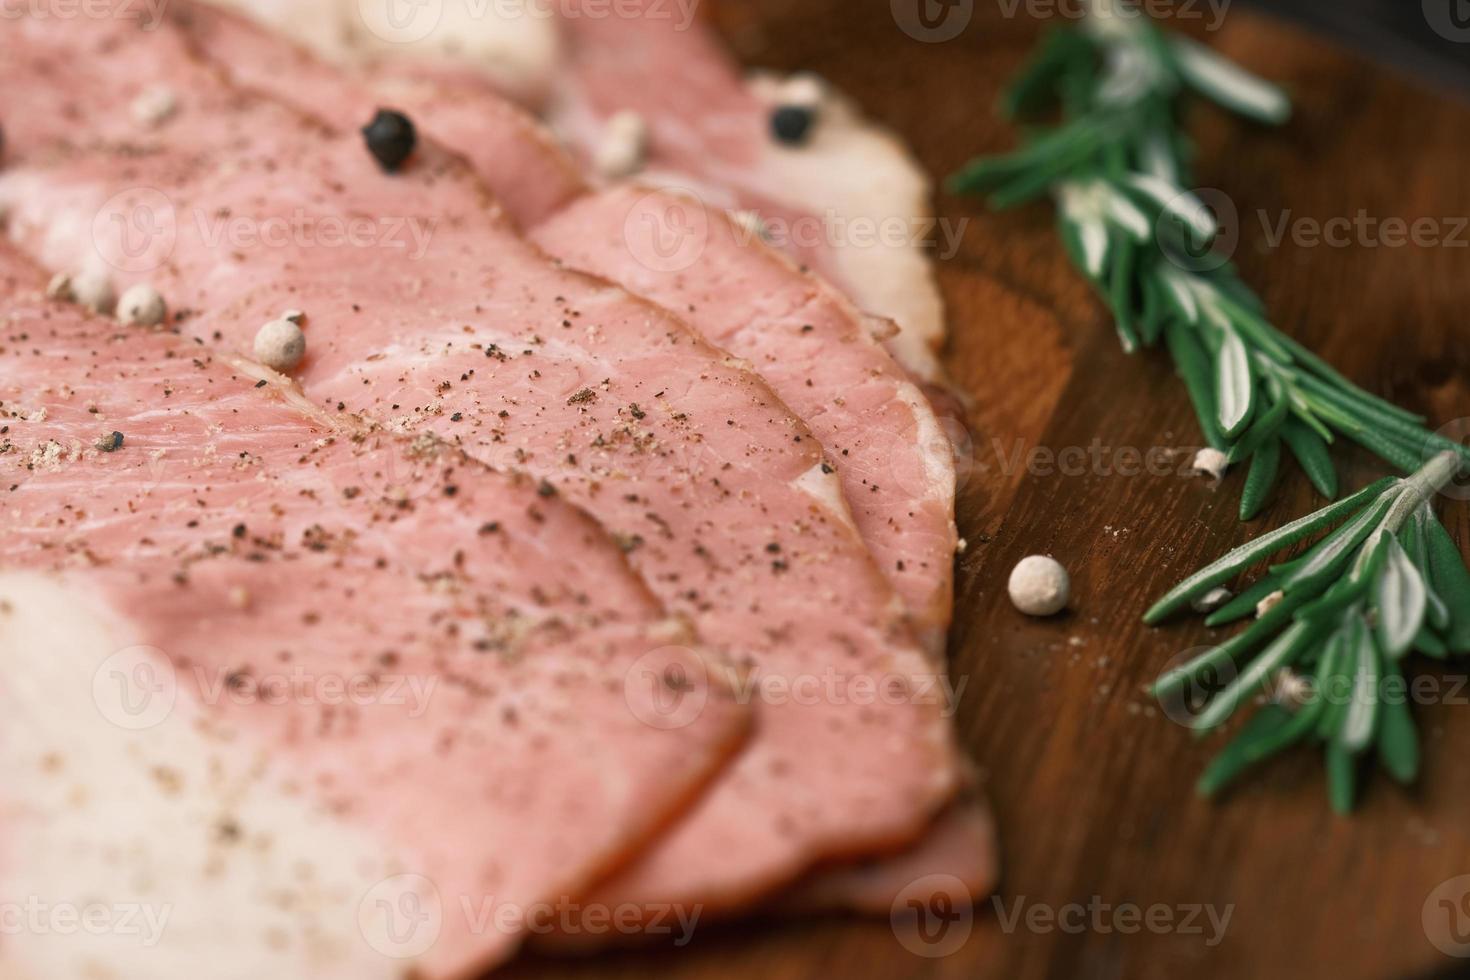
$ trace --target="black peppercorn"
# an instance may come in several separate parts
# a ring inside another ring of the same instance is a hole
[[[400,112],[388,109],[379,109],[371,122],[363,128],[362,132],[369,150],[385,172],[393,173],[398,171],[415,149],[417,137],[415,129],[410,119]]]
[[[771,131],[776,140],[784,144],[795,146],[803,145],[807,140],[815,120],[815,113],[813,109],[805,106],[787,105],[776,108],[771,115]]]

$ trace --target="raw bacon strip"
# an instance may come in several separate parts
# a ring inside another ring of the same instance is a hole
[[[340,428],[261,367],[220,358],[177,335],[122,327],[40,299],[43,275],[0,246],[0,441],[0,650],[8,679],[0,688],[5,780],[0,792],[0,894],[50,905],[87,900],[117,909],[139,905],[169,918],[160,935],[20,932],[0,946],[4,976],[325,977],[469,976],[508,957],[534,923],[523,916],[568,900],[658,831],[738,744],[747,714],[689,647],[688,628],[666,617],[595,523],[525,478],[500,475],[435,442]],[[635,679],[652,655],[661,668],[681,668],[702,711],[668,728]]]
[[[531,232],[532,240],[573,267],[605,277],[682,315],[705,339],[748,362],[811,428],[836,466],[858,529],[910,610],[927,649],[942,650],[953,602],[954,474],[950,444],[926,400],[870,334],[857,311],[827,283],[792,266],[724,214],[672,193],[623,187],[592,194],[567,178],[573,167],[523,114],[472,79],[386,85],[380,72],[377,92],[402,94],[398,104],[445,145],[463,151],[496,195]],[[320,105],[348,118],[366,118],[369,101],[347,78],[246,20],[204,5],[175,4],[176,19],[199,49],[233,78],[305,109]]]
[[[222,85],[181,54],[167,32],[129,33],[108,22],[64,26],[44,17],[17,21],[21,55],[0,67],[4,85],[33,88],[59,63],[74,65],[60,109],[97,144],[45,146],[50,115],[23,105],[7,122],[16,151],[0,180],[0,200],[12,206],[12,232],[58,268],[81,264],[95,248],[124,268],[145,254],[168,258],[147,274],[178,308],[193,310],[185,329],[242,348],[260,323],[288,307],[307,310],[309,352],[299,374],[307,396],[420,433],[434,432],[487,462],[520,465],[592,512],[619,537],[658,596],[694,621],[703,639],[737,658],[747,694],[763,703],[758,734],[733,768],[667,839],[622,878],[621,899],[741,907],[820,859],[912,841],[956,787],[955,754],[938,698],[917,693],[931,669],[906,631],[900,604],[864,551],[812,435],[755,376],[696,339],[680,321],[600,281],[558,269],[514,235],[463,168],[426,145],[404,175],[380,175],[355,136],[334,136],[315,123]],[[132,68],[141,62],[181,95],[178,114],[159,129],[118,141],[112,121],[142,85]],[[152,189],[167,199],[165,234],[143,249],[126,247],[112,215],[136,215],[143,159]],[[358,244],[327,241],[326,225],[367,215],[433,232],[406,242],[385,231]],[[220,216],[262,227],[286,220],[296,228],[285,240],[243,249]]]

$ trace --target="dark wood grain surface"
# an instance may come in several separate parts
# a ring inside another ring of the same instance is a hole
[[[1231,909],[1220,943],[1180,930],[1123,932],[1116,917],[1078,930],[1006,928],[994,903],[979,908],[969,940],[947,957],[921,958],[903,949],[886,921],[789,920],[701,930],[688,949],[620,953],[578,963],[528,957],[510,976],[833,977],[1159,978],[1316,977],[1344,980],[1421,976],[1458,967],[1430,943],[1422,917],[1429,894],[1444,880],[1470,872],[1470,695],[1444,670],[1446,702],[1415,708],[1427,737],[1421,785],[1408,793],[1375,776],[1351,820],[1328,811],[1318,756],[1296,751],[1217,804],[1195,799],[1190,785],[1218,744],[1199,744],[1154,708],[1141,689],[1177,653],[1219,638],[1193,622],[1147,630],[1138,620],[1151,599],[1206,559],[1317,504],[1305,480],[1292,468],[1272,508],[1251,527],[1236,522],[1241,473],[1219,487],[1177,474],[1120,475],[1128,450],[1195,446],[1199,439],[1183,391],[1161,354],[1122,355],[1104,313],[1064,260],[1046,207],[993,216],[971,201],[940,197],[940,214],[966,226],[960,253],[940,266],[954,334],[947,364],[977,404],[959,520],[970,547],[961,561],[951,671],[966,683],[958,718],[963,741],[983,771],[1003,837],[1002,906],[1123,905]],[[1207,42],[1293,90],[1298,116],[1283,132],[1261,130],[1204,110],[1191,122],[1201,142],[1200,180],[1237,204],[1239,265],[1283,326],[1368,387],[1443,422],[1470,416],[1470,178],[1470,110],[1284,23],[1233,8]],[[724,0],[720,25],[749,63],[822,72],[903,133],[932,173],[947,174],[973,153],[1009,148],[1015,135],[991,113],[998,91],[1044,27],[1023,1],[1008,18],[993,0],[979,0],[967,30],[949,43],[921,44],[898,31],[886,2]],[[1004,581],[1017,559],[1037,551],[1056,554],[1074,573],[1074,611],[1051,621],[1024,620],[1007,603]],[[1344,248],[1286,239],[1273,246],[1265,232],[1281,221],[1351,219],[1432,219],[1444,244],[1398,247],[1359,231]],[[1027,452],[1081,447],[1090,460],[1073,476],[1024,465]],[[1441,511],[1458,540],[1470,543],[1470,503],[1447,500]],[[1343,451],[1347,486],[1381,475],[1371,458]]]

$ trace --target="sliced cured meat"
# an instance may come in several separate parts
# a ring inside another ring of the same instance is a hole
[[[646,179],[696,190],[710,206],[755,211],[791,256],[823,273],[865,310],[902,326],[889,345],[905,367],[925,382],[939,382],[942,373],[935,352],[945,336],[942,302],[923,242],[933,234],[930,181],[898,139],[863,117],[852,104],[829,91],[818,123],[799,147],[773,141],[771,117],[780,87],[761,77],[749,83],[708,27],[694,16],[695,5],[655,0],[628,0],[612,10],[601,0],[562,0],[554,6],[526,0],[475,6],[468,0],[419,5],[401,24],[389,25],[357,0],[319,0],[307,9],[292,0],[221,0],[300,40],[328,59],[357,66],[374,80],[399,74],[446,77],[452,84],[427,98],[419,111],[442,111],[443,127],[426,115],[438,136],[479,162],[495,165],[474,146],[473,116],[455,108],[454,88],[473,78],[492,85],[536,109],[545,109],[554,128],[588,163],[596,157],[615,115],[635,112],[649,129]],[[484,56],[499,49],[531,53],[515,58]],[[279,74],[270,84],[290,87],[291,77]]]
[[[369,62],[350,75],[328,65],[309,52],[245,18],[206,3],[170,3],[163,14],[187,35],[192,45],[239,84],[344,125],[370,120],[376,107],[385,105],[407,110],[419,131],[464,156],[510,215],[523,228],[539,223],[586,189],[574,163],[535,120],[499,94],[481,72],[393,61]],[[304,5],[292,2],[281,9],[299,13]]]
[[[570,265],[608,277],[686,317],[709,341],[749,362],[820,439],[838,469],[847,500],[865,540],[911,610],[929,649],[943,650],[952,606],[952,572],[956,535],[953,521],[955,474],[950,443],[924,397],[862,325],[858,313],[822,279],[801,272],[722,212],[680,195],[630,186],[585,196],[532,231],[531,238]]]
[[[898,845],[915,837],[956,787],[955,756],[939,698],[917,683],[932,671],[905,626],[900,603],[865,551],[813,435],[758,378],[703,342],[671,315],[599,280],[558,268],[516,236],[467,171],[426,143],[402,175],[380,174],[359,140],[223,85],[182,52],[174,35],[113,20],[61,27],[47,17],[15,21],[21,55],[0,66],[4,84],[34,88],[60,62],[73,67],[57,106],[70,126],[96,135],[84,146],[50,139],[46,100],[18,108],[6,122],[14,152],[0,178],[0,199],[12,207],[11,233],[59,269],[78,266],[94,253],[127,270],[150,258],[163,262],[146,273],[179,310],[187,331],[242,350],[261,323],[292,307],[307,314],[308,352],[298,374],[306,396],[417,434],[434,434],[485,462],[519,466],[593,513],[624,542],[634,565],[670,609],[690,616],[702,638],[737,661],[742,690],[761,705],[758,733],[729,772],[660,845],[620,878],[619,900],[737,906],[766,893],[818,859]],[[130,68],[140,57],[179,95],[178,113],[158,128],[120,138],[112,121],[141,87]],[[161,233],[141,248],[122,234],[138,203],[160,194]],[[241,234],[283,224],[290,233],[239,248]],[[380,223],[343,242],[336,229],[368,216]],[[428,232],[406,242],[380,222]]]
[[[123,327],[41,299],[42,274],[2,247],[0,256],[0,653],[4,657],[0,893],[43,914],[82,900],[129,919],[129,929],[11,931],[0,950],[4,976],[325,977],[468,976],[505,958],[537,923],[525,917],[565,902],[655,834],[738,746],[748,713],[692,649],[687,626],[667,617],[595,523],[527,478],[500,475],[425,436],[414,440],[337,424],[261,367],[220,357],[176,335]],[[679,668],[703,710],[666,727],[636,676],[653,655],[663,669]]]
[[[938,381],[941,374],[936,352],[944,337],[943,307],[931,265],[922,243],[933,231],[930,181],[898,138],[862,117],[855,107],[835,93],[825,93],[816,122],[798,145],[785,144],[772,137],[772,113],[781,100],[779,85],[745,82],[735,62],[704,23],[683,24],[658,0],[637,0],[643,16],[588,17],[593,4],[568,0],[562,19],[564,55],[549,104],[552,127],[587,156],[595,153],[615,115],[633,111],[649,128],[649,177],[697,187],[710,205],[751,210],[758,215],[782,247],[841,287],[865,311],[894,320],[902,329],[889,343],[896,357],[922,381]],[[677,79],[677,83],[650,84],[649,79]]]
[[[970,788],[937,818],[921,842],[899,854],[817,870],[783,896],[777,907],[798,912],[847,912],[873,916],[890,916],[902,910],[894,906],[915,899],[927,905],[935,899],[952,903],[956,907],[969,907],[993,891],[999,879],[995,825],[989,808],[976,790]]]
[[[567,160],[475,80],[458,79],[436,87],[440,98],[417,86],[399,102],[443,142],[463,151],[501,200],[556,201],[558,206],[523,209],[517,216],[544,248],[576,267],[597,273],[684,315],[707,339],[749,361],[840,460],[843,488],[864,538],[912,611],[925,644],[937,657],[943,648],[952,604],[953,466],[949,444],[927,404],[861,328],[857,314],[824,281],[780,262],[749,229],[685,196],[628,187],[581,195],[568,207]],[[249,22],[211,7],[175,4],[182,25],[196,45],[237,79],[297,105],[357,106],[354,86],[313,57]],[[983,802],[975,800],[965,808],[954,807],[910,854],[859,869],[825,872],[801,889],[813,906],[833,904],[870,910],[884,886],[938,871],[957,874],[980,896],[996,862],[991,839],[975,832],[991,820]],[[380,92],[396,66],[385,62],[370,73]],[[445,108],[476,121],[459,123],[442,115]],[[536,185],[548,174],[553,193]],[[679,243],[681,229],[694,239]]]
[[[871,336],[859,313],[823,280],[795,268],[722,212],[669,192],[624,187],[591,194],[567,176],[574,168],[522,113],[473,80],[386,86],[379,74],[376,89],[403,95],[398,103],[445,145],[465,152],[500,201],[534,203],[510,207],[536,243],[573,267],[595,273],[679,313],[710,342],[746,360],[813,430],[835,463],[858,529],[911,611],[927,648],[942,649],[952,604],[954,469],[948,440],[924,397]],[[175,5],[175,15],[194,44],[233,78],[305,109],[323,105],[352,119],[365,115],[366,99],[346,77],[242,18],[202,5]]]

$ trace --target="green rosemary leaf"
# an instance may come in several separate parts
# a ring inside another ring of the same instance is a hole
[[[1281,90],[1217,55],[1209,49],[1186,38],[1173,37],[1171,44],[1178,67],[1186,82],[1199,92],[1222,106],[1259,121],[1272,124],[1283,123],[1290,115],[1290,102]]]
[[[1393,658],[1400,658],[1410,649],[1424,622],[1427,606],[1426,590],[1419,573],[1393,534],[1385,536],[1388,561],[1378,576],[1375,591],[1375,606],[1377,613],[1377,635],[1385,654]]]
[[[1268,704],[1254,714],[1237,735],[1211,762],[1199,779],[1195,789],[1200,796],[1208,798],[1218,794],[1249,768],[1272,757],[1297,742],[1310,731],[1318,709],[1317,705],[1305,707],[1295,714],[1278,704]]]
[[[1141,341],[1146,345],[1152,347],[1157,343],[1163,330],[1164,302],[1157,280],[1154,276],[1144,275],[1140,280],[1143,304],[1139,322],[1139,333]]]
[[[1367,429],[1379,430],[1397,437],[1409,448],[1421,456],[1411,469],[1416,469],[1431,452],[1451,450],[1470,462],[1470,448],[1442,435],[1428,431],[1416,423],[1383,408],[1379,404],[1305,374],[1301,379],[1302,387],[1318,398],[1332,405]]]
[[[1318,436],[1323,442],[1330,445],[1335,439],[1334,433],[1317,414],[1311,405],[1299,398],[1299,392],[1292,392],[1292,417]]]
[[[1338,490],[1337,474],[1327,446],[1320,436],[1303,426],[1299,420],[1293,418],[1283,425],[1282,435],[1293,454],[1313,485],[1321,495],[1329,499],[1335,498]]]
[[[1220,428],[1227,440],[1233,440],[1242,433],[1250,421],[1254,409],[1256,388],[1247,350],[1240,338],[1233,330],[1226,330],[1223,334],[1217,365],[1216,398]]]
[[[1135,173],[1126,179],[1126,186],[1133,191],[1156,212],[1163,212],[1182,222],[1189,230],[1196,242],[1208,242],[1218,234],[1220,229],[1214,216],[1196,195],[1162,178],[1149,174]]]
[[[1050,30],[1036,54],[1003,94],[1000,105],[1001,111],[1007,118],[1014,119],[1046,110],[1055,105],[1058,93],[1057,87],[1069,66],[1078,59],[1092,59],[1092,47],[1081,32],[1068,28]]]
[[[1326,742],[1335,740],[1346,712],[1347,699],[1345,695],[1349,689],[1350,679],[1349,671],[1355,658],[1355,649],[1349,635],[1350,625],[1346,618],[1326,639],[1315,681],[1315,695],[1324,704],[1315,726],[1315,734]]]
[[[1144,212],[1126,195],[1122,193],[1113,184],[1101,183],[1101,192],[1105,214],[1112,223],[1127,233],[1132,240],[1140,245],[1148,245],[1152,240],[1154,224]],[[1122,168],[1127,165],[1121,158],[1124,154],[1123,146],[1115,144],[1111,149],[1116,150],[1120,157],[1117,167]]]
[[[1242,494],[1240,509],[1241,521],[1253,520],[1265,505],[1278,474],[1281,454],[1281,440],[1273,434],[1262,442],[1255,450]]]
[[[1354,396],[1406,421],[1420,424],[1426,420],[1422,417],[1382,399],[1356,385],[1321,358],[1288,335],[1268,325],[1268,329],[1279,343],[1288,350],[1296,361],[1310,368],[1323,378],[1331,381]]]
[[[1440,521],[1431,515],[1425,525],[1426,542],[1435,589],[1445,602],[1452,619],[1446,633],[1447,646],[1456,654],[1470,654],[1470,572],[1458,548]]]
[[[1163,288],[1161,293],[1167,304],[1184,323],[1192,325],[1198,323],[1200,318],[1200,309],[1194,292],[1190,287],[1188,281],[1178,271],[1166,266],[1157,266],[1158,280]]]
[[[1382,496],[1400,481],[1384,478],[1355,494],[1244,545],[1195,573],[1158,601],[1145,615],[1145,623],[1155,624],[1214,587],[1223,584],[1244,569],[1357,513]]]
[[[1216,279],[1209,282],[1199,282],[1196,289],[1205,290],[1210,302],[1240,331],[1254,342],[1262,351],[1280,364],[1289,365],[1293,360],[1290,350],[1278,341],[1276,333],[1257,311],[1235,298],[1234,291],[1227,288],[1220,288],[1220,284],[1229,280]]]
[[[1085,271],[1087,264],[1086,256],[1079,228],[1066,216],[1064,212],[1058,211],[1057,218],[1058,231],[1064,247],[1074,266]]]
[[[1406,523],[1400,535],[1400,542],[1424,583],[1427,603],[1427,623],[1430,628],[1441,633],[1448,629],[1450,622],[1450,613],[1434,585],[1432,568],[1430,563],[1425,533],[1426,522],[1430,513],[1427,506],[1416,511],[1413,519]]]
[[[1229,455],[1230,462],[1234,464],[1251,457],[1268,441],[1279,443],[1276,437],[1286,420],[1290,407],[1289,399],[1279,394],[1267,397],[1269,404],[1265,412],[1258,412],[1250,427],[1231,449]]]
[[[1278,669],[1291,665],[1299,655],[1321,639],[1330,630],[1318,624],[1299,621],[1294,623],[1243,669],[1231,684],[1227,685],[1196,718],[1191,726],[1197,732],[1209,731],[1224,723],[1245,700],[1249,697]],[[1285,606],[1286,600],[1276,608]]]
[[[1281,576],[1273,573],[1264,576],[1248,588],[1215,611],[1207,616],[1205,622],[1208,627],[1213,628],[1229,624],[1256,613],[1260,602],[1281,588]]]
[[[1091,152],[1078,146],[1069,156],[1039,164],[1033,169],[1020,174],[995,187],[986,200],[993,210],[1007,210],[1040,199],[1051,191],[1055,183]]]
[[[1412,647],[1413,651],[1430,658],[1440,660],[1447,659],[1450,652],[1448,646],[1426,624],[1415,637]]]
[[[1351,576],[1339,581],[1327,590],[1317,599],[1302,607],[1297,614],[1297,618],[1338,622],[1349,608],[1357,604],[1367,591],[1371,581],[1370,579],[1359,580]]]
[[[1165,340],[1189,394],[1206,441],[1213,448],[1222,449],[1228,444],[1219,426],[1215,405],[1214,384],[1208,356],[1199,344],[1194,332],[1171,318],[1165,322]]]
[[[1109,300],[1113,311],[1115,324],[1125,353],[1134,353],[1139,345],[1139,337],[1134,325],[1133,303],[1134,272],[1137,259],[1138,247],[1124,232],[1115,232],[1111,237],[1113,260],[1110,272]]]
[[[1403,473],[1412,473],[1423,463],[1422,457],[1413,449],[1407,446],[1403,442],[1384,432],[1359,427],[1353,428],[1344,427],[1343,431],[1350,440],[1359,444]]]
[[[1219,221],[1189,188],[1192,145],[1180,122],[1192,92],[1262,121],[1280,122],[1290,113],[1282,90],[1236,67],[1196,42],[1167,35],[1146,18],[1112,19],[1099,29],[1096,10],[1080,27],[1050,34],[1001,102],[1003,110],[1016,116],[1060,104],[1061,121],[1030,135],[1022,147],[1002,157],[972,160],[948,181],[956,193],[988,194],[993,207],[1010,207],[1051,194],[1069,219],[1061,226],[1068,253],[1108,301],[1124,348],[1155,344],[1163,336],[1189,392],[1206,443],[1243,463],[1269,446],[1281,413],[1312,436],[1294,435],[1286,441],[1318,488],[1330,498],[1335,481],[1326,447],[1343,434],[1406,471],[1416,468],[1425,447],[1444,448],[1419,427],[1424,419],[1367,393],[1270,323],[1258,296],[1243,283],[1231,262],[1213,252]],[[1258,512],[1273,481],[1269,458],[1244,513]],[[1251,429],[1263,416],[1271,423]]]
[[[1227,665],[1244,659],[1278,634],[1290,621],[1297,608],[1304,604],[1310,597],[1287,597],[1280,601],[1243,631],[1220,645],[1161,675],[1150,689],[1151,694],[1161,700],[1176,693],[1186,685],[1223,668]]]
[[[1262,300],[1242,281],[1231,263],[1227,262],[1217,268],[1208,270],[1202,274],[1208,281],[1227,301],[1226,310],[1239,310],[1237,315],[1242,316],[1249,315],[1253,322],[1267,327],[1266,333],[1270,332],[1265,320],[1265,309]],[[1266,346],[1280,346],[1284,352],[1285,347],[1272,337]]]
[[[1419,759],[1418,740],[1408,703],[1407,690],[1398,664],[1389,659],[1381,664],[1386,679],[1385,690],[1392,692],[1392,696],[1385,698],[1376,740],[1378,758],[1390,775],[1401,784],[1410,784],[1417,778]],[[1390,678],[1394,683],[1387,683]]]
[[[1347,815],[1352,812],[1356,795],[1357,765],[1354,755],[1339,743],[1334,741],[1329,743],[1326,750],[1329,800],[1334,811],[1340,815]]]
[[[1345,644],[1354,653],[1354,671],[1351,697],[1339,735],[1339,740],[1343,748],[1352,753],[1361,752],[1372,744],[1379,708],[1379,686],[1380,682],[1379,655],[1372,638],[1360,616],[1352,616]]]
[[[1288,594],[1303,592],[1320,593],[1319,583],[1329,582],[1344,570],[1357,553],[1359,548],[1377,528],[1397,499],[1395,493],[1385,493],[1346,523],[1319,542],[1288,569],[1283,565],[1271,569],[1283,575],[1282,588]]]
[[[1442,451],[1406,480],[1388,480],[1367,506],[1356,506],[1351,517],[1297,559],[1277,566],[1253,588],[1257,596],[1276,586],[1283,595],[1250,626],[1218,647],[1162,675],[1153,687],[1163,697],[1207,671],[1237,669],[1235,679],[1211,698],[1191,726],[1197,734],[1221,725],[1278,671],[1314,664],[1312,714],[1297,713],[1305,732],[1326,744],[1329,796],[1336,811],[1347,812],[1354,802],[1359,774],[1355,760],[1369,750],[1400,782],[1412,779],[1418,767],[1417,740],[1405,701],[1403,679],[1396,658],[1411,647],[1433,658],[1447,655],[1449,648],[1431,623],[1430,598],[1436,586],[1436,559],[1447,564],[1456,585],[1443,590],[1452,631],[1460,608],[1470,614],[1470,570],[1432,511],[1432,501],[1462,469],[1458,454]],[[1270,718],[1247,726],[1248,736],[1234,740],[1201,778],[1201,792],[1213,792],[1247,768],[1253,753],[1265,753],[1287,737],[1287,719],[1272,709]],[[1221,612],[1245,612],[1248,603],[1237,599]],[[1340,514],[1355,495],[1322,511]],[[1450,597],[1451,588],[1467,597],[1462,603]]]

